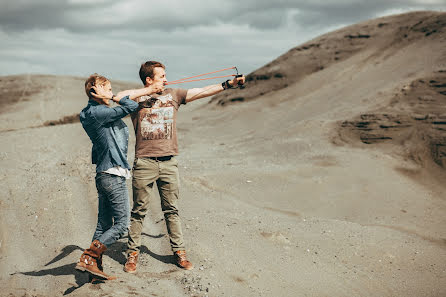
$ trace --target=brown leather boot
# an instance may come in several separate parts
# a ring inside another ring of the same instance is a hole
[[[99,270],[102,272],[103,272],[102,258],[103,254],[101,254],[97,261],[97,265]],[[115,276],[108,275],[107,280],[114,280],[118,278]],[[96,280],[93,278],[92,282],[93,282]]]
[[[176,251],[174,254],[177,265],[182,268],[186,270],[192,270],[193,268],[194,267],[192,263],[187,260],[186,255],[186,251],[182,250],[183,251]]]
[[[106,274],[102,270],[102,257],[103,253],[107,250],[106,246],[99,241],[95,239],[91,244],[89,248],[84,251],[80,258],[80,259],[75,268],[81,271],[86,271],[90,273],[95,276],[99,277],[103,279],[113,279],[117,278]],[[99,261],[100,268],[97,266]]]
[[[136,273],[137,264],[138,260],[139,253],[136,251],[131,253],[130,253],[124,266],[124,271],[128,273]]]

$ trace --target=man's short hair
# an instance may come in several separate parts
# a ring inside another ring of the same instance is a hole
[[[148,61],[140,65],[139,75],[141,80],[144,85],[146,84],[146,78],[149,77],[152,79],[154,78],[154,68],[159,67],[163,67],[161,68],[165,69],[165,67],[162,63],[155,61]]]
[[[102,85],[103,86],[109,81],[107,78],[96,73],[93,74],[89,76],[89,77],[85,82],[85,91],[87,95],[90,99],[91,96],[90,93],[90,89],[94,86]]]

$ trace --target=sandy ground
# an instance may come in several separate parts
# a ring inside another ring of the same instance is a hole
[[[185,272],[174,266],[158,198],[154,198],[150,215],[146,218],[140,264],[137,275],[123,273],[125,237],[110,247],[104,258],[105,271],[118,276],[118,280],[97,284],[90,284],[86,275],[73,269],[82,251],[89,245],[96,223],[97,200],[94,182],[94,167],[90,163],[91,143],[74,116],[86,105],[82,78],[47,76],[1,76],[0,159],[2,186],[0,192],[0,296],[377,296],[446,296],[446,208],[442,146],[446,137],[442,124],[446,109],[446,99],[442,85],[446,83],[445,14],[423,12],[371,21],[321,36],[331,49],[346,47],[350,54],[315,71],[312,65],[302,64],[293,75],[287,67],[291,61],[299,60],[306,51],[289,51],[297,57],[280,57],[258,73],[273,67],[286,70],[286,84],[277,83],[273,75],[257,79],[255,71],[246,89],[181,107],[178,121],[181,185],[181,211],[189,255],[196,268]],[[400,36],[401,27],[418,29],[420,22],[434,21],[419,29],[404,46],[389,37]],[[321,53],[313,46],[310,54],[325,62],[327,52]],[[269,85],[276,90],[260,95],[257,89]],[[133,161],[134,136],[130,138],[129,161]],[[112,82],[116,91],[133,85]],[[374,47],[367,46],[375,34],[381,38]],[[355,43],[356,52],[350,50],[350,40]],[[58,119],[67,119],[63,125]]]

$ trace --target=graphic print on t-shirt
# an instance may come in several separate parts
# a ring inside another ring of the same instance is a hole
[[[171,93],[163,96],[158,97],[154,102],[151,108],[145,108],[142,110],[141,121],[141,134],[144,140],[149,140],[172,139],[173,133],[174,111],[173,99]]]

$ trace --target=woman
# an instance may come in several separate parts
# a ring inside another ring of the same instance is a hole
[[[89,100],[87,106],[80,112],[80,120],[93,145],[92,150],[92,163],[96,165],[96,186],[98,193],[98,220],[97,225],[90,248],[86,249],[81,256],[75,268],[81,271],[85,271],[104,279],[115,279],[103,272],[102,263],[102,256],[106,249],[126,232],[129,222],[129,201],[127,188],[125,180],[131,177],[129,164],[127,160],[128,140],[129,135],[128,128],[122,118],[138,109],[138,103],[132,100],[141,96],[161,92],[164,88],[162,83],[143,88],[123,91],[113,95],[110,81],[103,76],[94,73],[85,81],[85,90]],[[117,102],[118,106],[111,108],[110,101]]]

